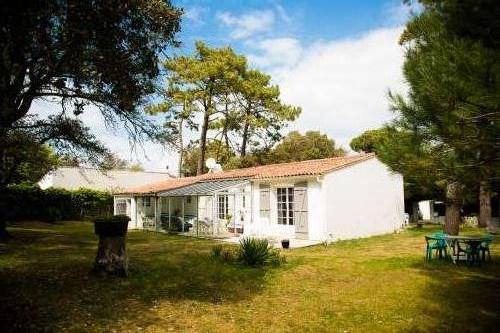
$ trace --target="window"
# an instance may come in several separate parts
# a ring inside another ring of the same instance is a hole
[[[242,200],[242,208],[246,208],[246,197],[243,193]]]
[[[190,204],[191,202],[191,196],[187,196],[186,199],[186,203]]]
[[[227,216],[229,211],[228,196],[226,195],[219,195],[218,198],[218,215],[219,219],[226,219]]]
[[[287,188],[277,188],[277,214],[278,224],[289,225],[294,225],[293,205],[294,199],[292,186]]]
[[[116,205],[116,214],[119,215],[126,215],[127,211],[127,203],[125,199],[119,199],[121,200],[117,200]]]
[[[143,206],[148,207],[152,206],[151,205],[151,198],[149,197],[143,197]]]

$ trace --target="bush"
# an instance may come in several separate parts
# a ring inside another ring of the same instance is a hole
[[[223,250],[223,248],[222,244],[217,244],[211,248],[211,257],[214,258],[220,258],[222,254]]]
[[[113,198],[111,194],[107,192],[84,189],[73,191],[55,188],[51,188],[44,190],[34,185],[21,184],[19,185],[9,185],[3,192],[0,201],[0,212],[8,221],[31,220],[39,220],[51,222],[63,220],[80,220],[89,215],[93,215],[111,214],[113,207]]]
[[[241,238],[238,253],[238,259],[244,264],[251,266],[262,266],[268,264],[278,265],[284,260],[280,255],[279,250],[273,249],[269,243],[267,239],[260,239],[247,237],[242,239]]]
[[[232,262],[236,259],[233,253],[234,252],[229,249],[225,248],[222,244],[217,244],[211,248],[211,258],[218,260],[220,260],[227,263]]]

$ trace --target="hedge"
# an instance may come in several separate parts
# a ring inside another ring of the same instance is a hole
[[[58,188],[51,188],[43,190],[37,186],[29,185],[11,185],[2,191],[0,202],[0,211],[5,217],[7,221],[30,220],[55,221],[64,220],[81,220],[90,217],[101,215],[112,215],[113,211],[113,196],[107,192],[85,189],[81,189],[72,191]]]

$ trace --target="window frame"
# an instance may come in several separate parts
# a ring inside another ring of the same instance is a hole
[[[295,221],[294,206],[294,187],[285,186],[283,187],[278,187],[276,190],[276,208],[277,224],[282,225],[289,225],[293,226]]]
[[[219,219],[221,219],[225,220],[229,214],[229,196],[227,195],[218,195],[217,198],[217,215]]]

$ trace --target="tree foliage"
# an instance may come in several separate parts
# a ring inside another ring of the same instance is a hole
[[[270,147],[281,138],[280,130],[290,121],[294,120],[300,113],[300,108],[286,105],[281,102],[279,88],[271,83],[271,77],[254,69],[249,69],[245,57],[237,54],[229,47],[219,48],[211,48],[201,42],[197,42],[195,53],[190,56],[181,56],[167,60],[164,64],[168,74],[167,87],[160,93],[165,97],[163,101],[148,108],[148,112],[155,113],[164,112],[168,114],[164,132],[175,135],[174,146],[183,148],[181,144],[183,125],[191,129],[200,128],[199,149],[197,168],[197,174],[202,173],[209,140],[221,140],[228,147],[244,156],[250,146],[254,149],[261,144]],[[199,125],[195,119],[201,119]]]
[[[499,55],[497,45],[487,34],[498,35],[499,30],[498,17],[490,14],[498,12],[498,4],[487,1],[434,0],[436,1],[422,1],[425,9],[410,21],[401,37],[401,43],[405,48],[404,76],[410,87],[408,98],[391,93],[392,104],[397,117],[392,126],[404,132],[411,132],[412,136],[420,138],[416,151],[431,151],[433,163],[423,168],[430,174],[439,173],[447,183],[447,231],[454,233],[458,232],[460,201],[463,185],[476,184],[481,181],[490,182],[497,177],[500,158],[500,90],[498,85],[500,80]],[[465,16],[469,12],[474,14]]]
[[[214,158],[223,168],[227,168],[230,162],[236,155],[234,151],[224,143],[219,140],[211,140],[207,145],[205,154],[206,158]],[[183,156],[182,173],[183,176],[193,176],[197,175],[198,164],[200,151],[198,143],[194,142],[188,146]],[[206,173],[208,170],[204,164],[203,167],[203,173]]]
[[[346,152],[341,148],[336,147],[334,140],[329,138],[326,134],[323,134],[319,131],[308,131],[301,135],[298,131],[292,131],[279,143],[269,153],[268,163],[278,163],[298,161],[344,156]]]
[[[22,132],[9,133],[9,135],[3,138],[6,142],[5,149],[3,149],[0,164],[0,183],[3,187],[8,184],[33,183],[37,182],[48,172],[55,168],[58,164],[58,158],[50,147],[45,144],[41,144],[33,141],[30,136]]]
[[[137,135],[149,129],[138,107],[143,101],[144,97],[153,92],[154,81],[159,73],[158,64],[158,55],[166,46],[175,44],[174,35],[179,29],[180,11],[164,0],[112,1],[89,1],[51,0],[42,2],[36,1],[12,1],[4,3],[0,12],[0,48],[2,52],[0,63],[0,136],[5,136],[9,130],[20,130],[31,133],[34,140],[47,131],[53,133],[43,136],[50,142],[56,141],[56,148],[87,150],[95,155],[103,152],[102,146],[95,146],[96,141],[81,123],[70,116],[71,111],[74,115],[83,114],[86,105],[94,105],[98,107],[106,119],[110,121],[116,118],[127,123],[131,134]],[[35,111],[28,115],[34,102],[43,98],[55,98],[62,105],[62,113],[42,120]]]

